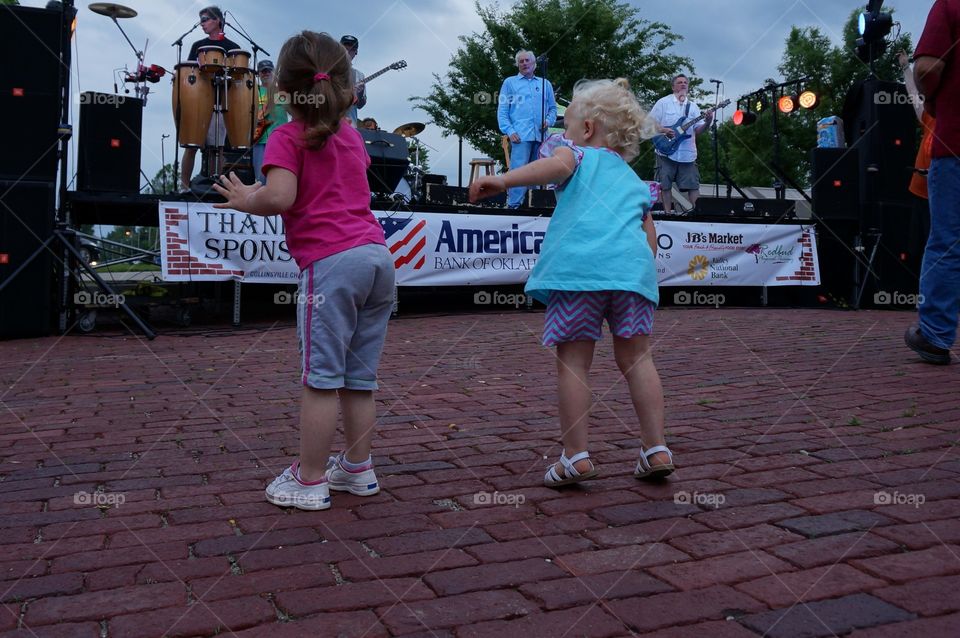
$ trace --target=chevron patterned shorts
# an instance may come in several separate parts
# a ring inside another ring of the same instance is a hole
[[[601,331],[604,318],[608,322],[611,334],[618,337],[628,338],[638,335],[649,335],[652,331],[655,304],[638,293],[623,291],[552,291],[547,304],[543,337],[543,346],[551,346],[566,342],[591,340],[598,341],[603,337]]]

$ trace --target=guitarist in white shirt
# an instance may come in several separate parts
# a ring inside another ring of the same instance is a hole
[[[714,116],[712,112],[704,114],[702,123],[688,129],[687,134],[691,136],[682,142],[676,152],[668,156],[656,152],[656,178],[661,186],[661,195],[665,214],[673,213],[672,187],[676,184],[695,207],[699,195],[700,177],[696,161],[697,155],[696,136],[707,130],[712,123]],[[672,81],[673,93],[658,100],[650,113],[659,126],[662,134],[672,140],[678,135],[673,128],[682,117],[684,122],[701,117],[701,112],[698,106],[688,99],[689,79],[684,74],[678,74]]]

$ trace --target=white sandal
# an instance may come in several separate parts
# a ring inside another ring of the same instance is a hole
[[[566,458],[564,449],[559,460],[563,470],[562,475],[556,471],[556,464],[552,464],[546,473],[544,479],[544,485],[548,487],[558,487],[583,481],[595,478],[599,475],[599,471],[591,460],[591,469],[585,472],[581,472],[576,469],[574,465],[578,461],[586,459],[589,460],[589,451],[584,451],[576,454],[570,458]]]
[[[641,446],[640,451],[640,455],[634,475],[637,479],[660,479],[666,477],[675,471],[672,453],[666,445],[659,445],[646,450]],[[649,458],[660,452],[666,452],[670,460],[665,464],[661,464],[651,465]]]

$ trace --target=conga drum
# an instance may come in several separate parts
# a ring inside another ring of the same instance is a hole
[[[248,70],[250,67],[251,53],[247,51],[239,49],[232,49],[226,53],[226,67],[232,71],[239,70]]]
[[[182,146],[202,147],[205,143],[214,105],[214,90],[210,78],[201,73],[198,62],[186,62],[176,65],[173,81],[172,102],[174,121],[178,122],[178,105],[179,107],[179,128],[178,143]]]
[[[252,69],[240,69],[236,68],[231,71],[231,76],[227,84],[227,109],[225,117],[227,133],[232,147],[244,149],[252,146],[253,121],[256,105],[256,88]]]
[[[197,61],[199,63],[200,69],[203,73],[212,74],[216,74],[223,73],[226,62],[226,52],[224,48],[212,45],[199,47]]]

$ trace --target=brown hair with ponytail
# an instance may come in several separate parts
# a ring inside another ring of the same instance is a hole
[[[346,113],[354,101],[353,74],[350,59],[343,45],[326,33],[319,33],[305,30],[287,40],[280,52],[275,73],[276,90],[271,91],[269,109],[276,103],[283,104],[295,119],[304,123],[306,127],[304,140],[308,148],[316,150],[324,147],[328,137],[337,132]],[[318,74],[328,76],[322,79],[314,79]]]

